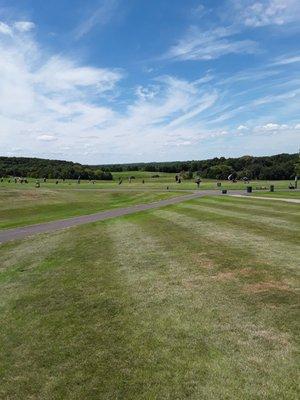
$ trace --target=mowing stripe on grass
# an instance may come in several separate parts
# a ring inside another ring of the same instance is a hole
[[[197,212],[190,210],[179,209],[175,211],[165,210],[158,210],[153,213],[160,217],[171,221],[183,227],[190,229],[215,241],[228,243],[234,246],[240,247],[242,246],[252,252],[252,257],[263,260],[261,262],[267,262],[271,265],[276,265],[281,268],[289,268],[294,270],[298,270],[298,264],[297,257],[300,257],[300,247],[289,243],[288,240],[284,241],[272,238],[272,234],[267,236],[263,234],[253,233],[246,230],[243,226],[233,227],[228,223],[224,222],[221,218],[217,221],[201,220],[201,212]]]
[[[281,215],[288,219],[293,217],[300,218],[300,212],[299,208],[296,204],[278,203],[266,203],[257,201],[249,197],[247,199],[243,198],[237,198],[232,196],[228,197],[216,197],[207,197],[202,199],[201,203],[210,205],[219,206],[223,208],[230,209],[245,211],[245,210],[252,211],[260,215],[267,215],[276,218]]]
[[[233,211],[220,207],[215,207],[213,206],[209,207],[202,204],[193,204],[188,203],[177,206],[184,209],[190,209],[198,211],[206,215],[208,213],[212,213],[221,217],[228,217],[235,220],[232,222],[242,220],[244,224],[246,221],[246,226],[257,226],[257,224],[261,227],[263,225],[281,229],[285,229],[293,234],[293,232],[299,232],[299,224],[294,221],[292,222],[282,217],[281,218],[267,217],[260,214],[258,215],[254,215],[245,208],[243,212],[241,211],[237,212],[232,210]]]
[[[261,283],[261,267],[269,269],[269,275],[263,277],[273,279],[273,267],[253,256],[257,242],[250,249],[241,242],[222,241],[215,236],[219,221],[210,221],[211,235],[200,229],[201,216],[197,212],[190,216],[181,215],[181,207],[173,206],[168,209],[125,216],[118,219],[79,226],[71,230],[42,235],[21,242],[4,244],[1,250],[7,263],[5,283],[5,290],[0,290],[3,309],[0,326],[0,346],[5,350],[0,353],[0,397],[13,399],[28,398],[41,398],[47,400],[72,399],[113,399],[136,400],[162,399],[221,400],[225,399],[248,400],[256,398],[281,399],[297,398],[296,338],[294,292],[268,289],[266,294],[243,291],[244,285]],[[226,237],[238,231],[226,223],[221,227]],[[52,236],[56,237],[50,253],[42,248]],[[278,281],[285,279],[284,272],[274,263]],[[19,248],[23,250],[24,260],[13,256]],[[40,253],[40,260],[34,265],[36,247]],[[187,221],[185,225],[181,223],[181,218]]]
[[[174,397],[183,398],[185,392],[187,397],[221,398],[225,386],[228,395],[240,392],[237,383],[241,378],[247,381],[247,376],[255,374],[260,382],[264,374],[253,362],[263,363],[261,356],[264,351],[264,337],[272,338],[273,352],[268,355],[268,362],[272,364],[275,370],[282,368],[281,363],[282,357],[291,358],[292,348],[289,342],[289,335],[281,332],[262,322],[252,321],[243,317],[246,311],[242,302],[233,304],[227,289],[222,282],[206,275],[206,269],[201,269],[194,263],[196,253],[186,253],[185,244],[182,240],[182,229],[176,225],[172,233],[173,243],[167,240],[160,228],[165,225],[165,221],[155,219],[155,224],[151,223],[151,215],[135,217],[138,227],[130,222],[117,221],[110,225],[110,235],[115,244],[116,257],[119,261],[123,273],[130,283],[129,287],[137,301],[132,312],[137,314],[136,333],[133,337],[134,348],[138,346],[140,355],[144,354],[151,364],[139,365],[141,378],[150,368],[155,359],[156,367],[152,372],[149,383],[152,395],[159,393],[164,399],[168,394],[164,387],[160,387],[160,381],[168,380]],[[216,388],[213,395],[209,393],[212,382],[217,379],[219,383],[220,393]],[[239,344],[236,340],[237,336],[245,338]],[[194,237],[194,244],[199,244],[199,237]],[[235,374],[235,383],[228,377]],[[184,381],[178,377],[185,376]],[[242,363],[241,358],[248,361]]]
[[[251,194],[251,198],[263,200],[268,200],[281,201],[291,203],[295,203],[300,204],[300,199],[282,198],[284,197],[279,198],[273,197],[266,197],[252,196]],[[234,195],[231,194],[231,196],[236,197],[249,197],[247,196],[238,194]]]
[[[28,236],[40,233],[50,232],[92,222],[100,221],[111,218],[134,213],[173,204],[207,195],[207,191],[199,191],[192,194],[175,197],[146,204],[135,205],[130,207],[114,209],[93,214],[86,215],[60,220],[17,228],[0,231],[0,243],[4,243],[12,240],[21,239]],[[220,191],[210,191],[209,195],[219,195]]]

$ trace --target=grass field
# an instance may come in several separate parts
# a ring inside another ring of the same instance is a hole
[[[278,190],[280,191],[269,193],[271,192],[256,192],[252,195],[256,196],[265,197],[284,198],[299,199],[300,197],[300,190],[298,191],[291,190],[287,191],[282,191]]]
[[[175,174],[169,173],[158,173],[159,178],[152,178],[152,176],[157,174],[152,172],[136,171],[129,172],[113,173],[114,181],[96,181],[94,185],[91,182],[82,180],[78,185],[76,180],[66,180],[64,183],[61,179],[56,186],[56,180],[47,180],[46,184],[40,179],[41,188],[64,189],[116,189],[133,189],[146,190],[150,189],[165,190],[168,186],[170,190],[196,190],[197,186],[194,179],[190,180],[183,180],[179,185],[175,181]],[[252,181],[249,185],[258,190],[262,188],[269,189],[270,185],[274,185],[276,190],[287,190],[290,182],[288,181],[264,181]],[[0,189],[11,188],[21,189],[34,188],[36,180],[34,179],[29,179],[29,184],[15,184],[12,179],[10,184],[6,178],[3,183],[0,182]],[[227,181],[222,181],[222,188],[231,189],[245,189],[249,184],[241,182],[233,183]],[[217,189],[217,180],[213,180],[203,179],[200,186],[200,189]],[[135,176],[135,179],[132,179],[129,183],[128,176]],[[118,184],[120,177],[124,180],[121,185]]]
[[[207,197],[172,206],[27,239],[1,246],[0,287],[0,382],[0,399],[119,399],[138,400],[171,399],[238,400],[269,399],[299,399],[299,353],[299,288],[300,230],[299,205],[251,198]]]
[[[3,188],[0,192],[0,229],[10,228],[15,227],[67,218],[74,216],[94,213],[100,211],[143,203],[151,202],[165,199],[182,194],[182,192],[162,192],[141,191],[137,192],[131,191],[106,192],[102,190],[72,190],[45,188],[20,190],[12,188],[6,189]]]

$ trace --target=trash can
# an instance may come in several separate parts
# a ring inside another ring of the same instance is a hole
[[[247,186],[247,193],[252,193],[252,186]]]
[[[274,192],[274,185],[270,185],[270,192]]]
[[[222,194],[227,194],[227,189],[223,189],[222,192]]]

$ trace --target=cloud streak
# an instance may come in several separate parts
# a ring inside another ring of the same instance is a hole
[[[244,54],[252,54],[258,52],[258,47],[256,42],[252,40],[240,40],[236,38],[237,31],[229,27],[225,28],[217,28],[213,30],[203,31],[196,27],[191,27],[183,39],[179,40],[178,43],[171,47],[164,57],[168,59],[183,60],[210,60],[218,58],[227,54],[241,53]]]
[[[97,26],[104,26],[108,24],[114,16],[119,3],[119,0],[102,0],[99,6],[95,9],[90,12],[88,17],[79,24],[75,31],[75,35],[76,39],[79,39],[86,35]]]
[[[3,154],[32,155],[70,159],[92,163],[142,161],[198,158],[202,156],[201,149],[211,148],[214,154],[228,151],[230,143],[247,143],[247,148],[255,147],[258,137],[267,142],[271,136],[282,142],[285,134],[289,140],[295,140],[300,132],[300,121],[297,117],[300,104],[300,82],[292,78],[296,55],[288,55],[272,60],[260,69],[243,70],[239,73],[219,76],[213,71],[204,71],[195,78],[185,78],[173,75],[153,75],[146,81],[127,85],[125,71],[113,68],[98,68],[59,54],[44,52],[31,29],[16,29],[15,23],[2,22],[0,33],[0,127],[1,150]],[[227,29],[212,30],[208,36],[214,41],[225,40],[232,41],[236,34],[234,30]],[[263,87],[252,83],[262,81]],[[280,60],[290,60],[283,64]]]
[[[263,0],[257,1],[244,0],[237,2],[230,2],[231,6],[237,10],[236,17],[237,21],[243,21],[244,25],[255,28],[272,25],[276,25],[280,26],[299,21],[300,15],[300,4],[298,0]]]

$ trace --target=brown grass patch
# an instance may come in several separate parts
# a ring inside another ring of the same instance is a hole
[[[281,333],[269,330],[258,330],[254,332],[254,336],[264,339],[270,342],[276,342],[283,346],[287,346],[290,344],[289,341],[288,335],[285,333]]]
[[[198,266],[205,269],[210,269],[214,268],[214,264],[212,260],[208,259],[203,253],[193,253],[195,254],[191,254],[191,258],[192,262],[196,264]]]
[[[236,273],[231,271],[227,271],[229,272],[220,272],[216,275],[212,277],[218,281],[225,281],[232,280],[236,279]]]
[[[246,292],[255,293],[260,293],[274,290],[279,291],[291,291],[291,288],[286,284],[282,282],[270,281],[272,282],[263,282],[245,285],[244,287],[244,291]]]
[[[247,277],[257,274],[257,271],[253,269],[249,268],[244,268],[240,270],[238,270],[238,275],[240,275],[244,277]]]
[[[196,278],[192,278],[184,279],[182,280],[182,284],[185,289],[194,289],[203,285],[203,277],[194,277]]]

